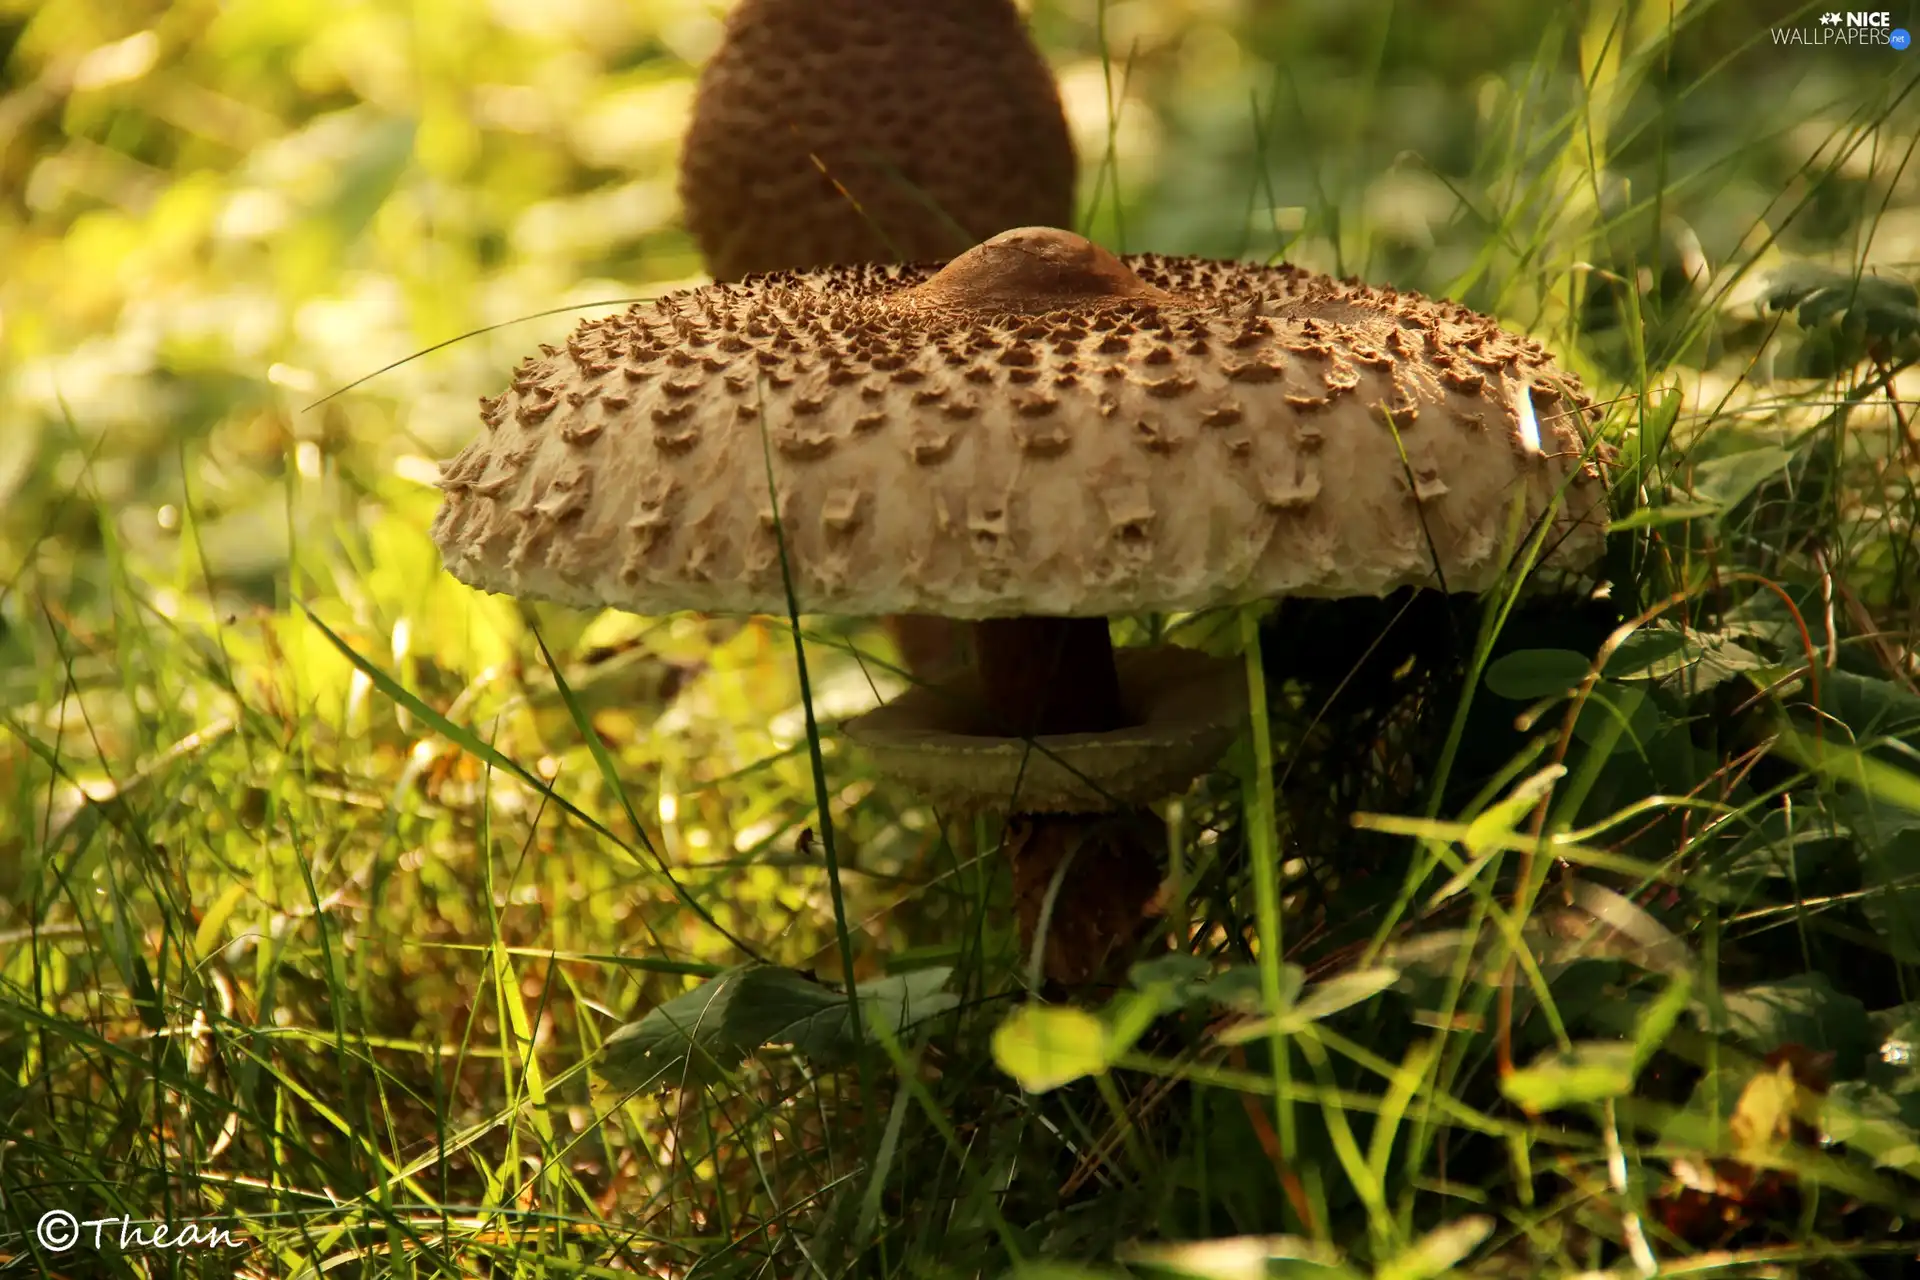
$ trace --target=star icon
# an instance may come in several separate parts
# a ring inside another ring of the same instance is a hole
[[[1838,25],[1841,21],[1841,14],[1837,12],[1827,12],[1822,15],[1820,21],[1822,25]]]

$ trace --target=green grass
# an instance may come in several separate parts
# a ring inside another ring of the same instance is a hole
[[[63,0],[0,26],[0,704],[0,1275],[1376,1276],[1906,1274],[1920,1202],[1920,659],[1920,464],[1915,71],[1889,50],[1784,50],[1745,5],[1379,8],[1351,21],[1302,6],[1038,6],[1048,54],[1111,110],[1082,120],[1085,226],[1116,248],[1274,256],[1461,298],[1547,340],[1607,403],[1615,524],[1602,603],[1514,594],[1123,620],[1115,632],[1245,653],[1259,714],[1222,768],[1165,809],[1183,888],[1177,940],[1119,991],[1042,1004],[1006,908],[996,825],[946,822],[878,779],[834,725],[902,680],[876,631],[834,620],[592,617],[478,596],[448,579],[426,534],[437,499],[425,459],[452,453],[511,360],[573,322],[550,307],[651,291],[698,269],[658,190],[672,161],[671,105],[703,40],[698,5],[618,6],[532,33],[472,10],[112,9]],[[32,1228],[48,1210],[224,1225],[245,1248],[44,1251]]]

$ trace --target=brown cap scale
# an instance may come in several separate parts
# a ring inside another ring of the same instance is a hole
[[[725,40],[703,71],[682,158],[680,187],[688,223],[716,279],[731,280],[755,272],[856,262],[943,260],[1008,227],[1072,222],[1076,161],[1055,83],[1010,0],[742,0],[728,16]]]

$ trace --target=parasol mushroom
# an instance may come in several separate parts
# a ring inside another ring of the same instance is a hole
[[[1582,429],[1597,415],[1579,385],[1538,345],[1461,306],[1283,267],[1144,255],[1122,259],[1069,232],[1030,227],[998,235],[943,266],[857,267],[765,276],[678,293],[580,327],[566,345],[523,363],[505,394],[482,401],[486,432],[447,466],[434,535],[454,576],[482,589],[638,612],[785,612],[781,546],[803,611],[857,615],[915,611],[974,621],[979,664],[953,689],[916,689],[850,727],[886,770],[947,801],[1015,810],[1016,900],[1030,936],[1056,869],[1070,861],[1048,928],[1046,970],[1067,983],[1101,972],[1109,950],[1131,941],[1158,883],[1155,842],[1136,806],[1184,786],[1224,751],[1239,720],[1238,665],[1184,650],[1112,651],[1109,615],[1195,609],[1283,595],[1368,596],[1411,585],[1483,591],[1507,573],[1514,512],[1545,529],[1549,563],[1583,566],[1603,548],[1606,495]]]

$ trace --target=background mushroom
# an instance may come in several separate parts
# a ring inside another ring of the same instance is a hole
[[[1028,225],[1072,225],[1076,158],[1054,79],[1010,0],[837,0],[744,0],[729,13],[724,41],[704,68],[681,158],[680,188],[688,223],[716,280],[735,280],[751,273],[849,263],[946,260],[1001,230]],[[964,648],[947,619],[895,614],[884,619],[909,670],[922,679],[940,678],[963,659]]]
[[[1065,982],[1094,973],[1153,897],[1157,848],[1130,807],[1185,782],[1161,773],[1119,788],[1100,741],[1156,742],[1136,658],[1116,666],[1105,619],[1112,614],[1201,608],[1280,595],[1367,596],[1411,585],[1482,591],[1507,573],[1513,533],[1544,524],[1546,559],[1571,566],[1591,561],[1603,546],[1606,495],[1583,430],[1596,414],[1579,385],[1539,346],[1460,306],[1282,267],[1144,255],[1121,259],[1069,232],[1029,228],[1001,234],[940,267],[841,267],[689,290],[580,327],[566,345],[523,363],[505,394],[482,402],[486,432],[447,467],[434,535],[454,576],[488,590],[636,611],[785,612],[780,538],[802,610],[855,615],[916,611],[974,620],[982,660],[965,690],[921,690],[855,728],[893,771],[930,786],[959,752],[1005,764],[951,773],[979,803],[1071,811],[1016,828],[1022,921],[1035,924],[1034,877],[1092,837],[1100,856],[1080,858],[1057,897],[1046,969]],[[1086,784],[1050,805],[1028,797],[1026,774],[1051,787],[1036,757]],[[1231,669],[1195,655],[1176,673],[1203,702]],[[1200,739],[1224,748],[1236,710],[1226,699]],[[1113,820],[1083,821],[1089,795],[1112,795]],[[1211,760],[1179,762],[1188,780]]]
[[[1011,0],[743,0],[729,13],[724,41],[703,69],[682,155],[680,189],[688,223],[716,279],[731,280],[756,272],[842,263],[945,260],[1002,229],[1033,224],[1066,225],[1072,222],[1076,159],[1054,80]]]

